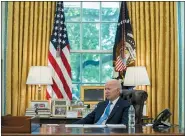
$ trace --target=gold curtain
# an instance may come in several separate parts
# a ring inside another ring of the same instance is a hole
[[[49,41],[53,24],[55,7],[56,3],[54,2],[8,2],[8,21],[7,50],[7,64],[6,83],[7,81],[6,88],[6,114],[19,115],[24,115],[26,107],[28,107],[30,100],[38,100],[38,94],[36,86],[30,86],[26,85],[26,81],[30,66],[43,66],[47,64]],[[45,86],[41,92],[41,98],[45,100]]]
[[[146,66],[148,74],[150,79],[151,85],[146,87],[139,87],[139,89],[143,89],[147,91],[148,95],[148,98],[146,103],[147,107],[147,116],[155,118],[164,108],[169,108],[172,113],[171,119],[171,123],[175,123],[178,124],[178,63],[178,56],[177,51],[178,47],[177,42],[177,23],[176,2],[128,2],[128,10],[132,25],[134,38],[136,43],[136,66]]]
[[[150,79],[152,85],[145,87],[141,87],[148,92],[147,109],[147,114],[151,117],[155,117],[159,112],[165,108],[169,108],[173,115],[171,119],[172,123],[178,123],[178,96],[177,87],[178,79],[177,74],[178,70],[177,59],[177,45],[176,2],[128,2],[128,8],[133,30],[134,37],[136,42],[137,57],[136,64],[138,66],[146,66]],[[39,65],[47,65],[47,56],[49,44],[49,40],[53,24],[55,6],[56,2],[8,2],[8,33],[7,62],[7,66],[6,103],[7,114],[18,115],[24,115],[26,107],[28,106],[30,100],[36,100],[38,96],[35,85],[33,87],[26,85],[26,79],[30,66]],[[45,99],[45,90],[43,87],[41,95],[42,99]]]

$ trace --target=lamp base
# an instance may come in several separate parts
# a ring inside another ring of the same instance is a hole
[[[41,85],[39,85],[38,88],[38,100],[41,100]]]

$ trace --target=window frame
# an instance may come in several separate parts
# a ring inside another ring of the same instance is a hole
[[[71,54],[78,53],[76,54],[80,54],[80,61],[79,59],[80,63],[80,82],[73,82],[72,80],[72,85],[78,85],[80,86],[79,89],[80,92],[80,87],[83,86],[87,85],[87,86],[91,85],[94,86],[98,85],[96,86],[101,86],[105,84],[105,82],[101,82],[102,76],[101,69],[102,65],[101,54],[111,54],[109,55],[113,54],[113,50],[103,50],[102,47],[101,42],[101,38],[102,32],[101,27],[103,23],[111,23],[109,24],[113,23],[117,24],[117,21],[102,21],[102,2],[100,2],[99,17],[99,21],[83,21],[82,18],[83,20],[82,16],[83,12],[82,3],[84,2],[80,2],[80,21],[68,21],[66,20],[65,22],[66,24],[71,23],[79,23],[80,25],[80,50],[74,50],[72,49],[70,50]],[[98,54],[100,55],[99,72],[100,70],[99,74],[100,82],[97,83],[93,82],[83,82],[82,79],[82,75],[83,71],[82,66],[82,54],[84,54],[85,53],[93,53]],[[100,50],[83,50],[82,47],[83,33],[82,29],[83,29],[82,27],[84,23],[99,23],[99,42]],[[119,6],[118,11],[120,8],[120,2],[117,3],[119,3]],[[98,1],[94,1],[92,2],[96,2]],[[72,71],[72,68],[71,69]]]

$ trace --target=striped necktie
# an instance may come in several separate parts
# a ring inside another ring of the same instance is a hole
[[[110,113],[110,107],[112,103],[113,102],[109,102],[109,103],[106,108],[104,113],[100,118],[97,123],[94,124],[99,125],[103,123],[103,121],[105,121],[108,117]]]

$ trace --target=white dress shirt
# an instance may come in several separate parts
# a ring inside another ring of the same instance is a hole
[[[111,106],[110,107],[110,112],[111,114],[112,110],[117,102],[119,98],[119,97],[113,101],[112,102]],[[105,112],[105,111],[104,110],[104,112]],[[110,114],[109,113],[109,115],[110,115]]]

